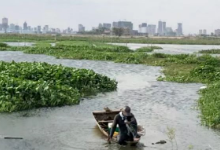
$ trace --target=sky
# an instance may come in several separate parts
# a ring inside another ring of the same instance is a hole
[[[78,24],[83,24],[88,31],[93,27],[97,27],[99,23],[111,23],[114,21],[132,21],[134,25],[134,29],[138,30],[138,24],[145,23],[158,25],[159,20],[167,22],[167,27],[177,28],[177,23],[183,23],[183,30],[184,34],[191,34],[198,33],[200,29],[207,29],[207,32],[210,33],[219,28],[220,30],[220,21],[219,12],[220,0],[0,0],[0,18],[6,17],[9,18],[9,24],[12,23],[22,25],[25,21],[32,26],[42,25],[40,26],[48,25],[51,27],[55,27],[63,29],[70,27],[77,31],[78,27]]]

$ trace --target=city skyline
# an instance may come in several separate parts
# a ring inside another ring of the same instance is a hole
[[[158,30],[156,33],[156,25],[151,24],[143,23],[139,26],[139,30],[134,30],[133,25],[133,23],[128,21],[117,21],[119,22],[105,23],[99,23],[98,27],[93,27],[93,29],[89,31],[93,32],[98,29],[102,29],[97,32],[103,31],[104,34],[109,34],[113,27],[114,28],[123,28],[124,30],[124,35],[145,35],[147,34],[153,36],[182,36],[183,32],[182,23],[178,23],[178,28],[175,30],[172,29],[172,27],[166,27],[166,22],[159,21],[158,24]],[[81,33],[86,31],[84,26],[82,24],[78,24],[78,31],[74,31],[72,28],[68,27],[68,28],[63,30],[58,28],[49,28],[49,25],[44,25],[43,29],[40,25],[36,27],[31,26],[25,21],[22,26],[17,25],[13,23],[9,23],[9,19],[7,18],[2,18],[2,25],[0,22],[0,33],[22,33],[26,34],[43,33],[55,33],[74,34],[78,32]]]
[[[169,3],[158,0],[153,1],[141,0],[134,1],[130,0],[120,0],[116,1],[106,0],[76,0],[72,1],[68,0],[41,0],[37,1],[29,0],[23,0],[17,1],[9,0],[1,3],[0,18],[7,17],[15,23],[21,25],[25,21],[26,21],[33,26],[44,25],[48,24],[57,28],[67,29],[65,28],[69,27],[73,28],[76,32],[78,28],[78,24],[83,24],[88,30],[100,23],[128,20],[126,21],[132,21],[134,25],[134,29],[138,30],[138,25],[142,22],[150,23],[157,25],[158,20],[166,20],[166,22],[169,22],[169,27],[176,28],[176,23],[184,23],[184,34],[194,33],[198,33],[198,29],[207,29],[207,33],[213,32],[220,27],[220,19],[214,17],[216,13],[215,9],[216,10],[220,4],[220,1],[214,0],[207,1],[207,0],[200,1],[196,0],[192,1],[186,0],[169,0]],[[9,11],[8,7],[9,8],[14,11]]]

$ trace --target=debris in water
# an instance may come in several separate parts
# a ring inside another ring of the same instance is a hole
[[[152,143],[152,145],[157,144],[164,144],[168,143],[164,140],[161,140],[155,143]]]
[[[200,90],[206,89],[207,87],[208,86],[204,86],[200,87]]]

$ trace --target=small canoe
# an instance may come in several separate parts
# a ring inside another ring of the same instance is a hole
[[[108,124],[111,123],[113,123],[114,119],[114,117],[121,111],[119,110],[116,110],[112,111],[99,111],[93,112],[93,115],[96,121],[98,127],[103,134],[107,137],[109,136]],[[140,140],[140,137],[138,141],[126,141],[126,143],[133,145],[137,144]],[[142,133],[144,132],[144,128],[142,126],[138,125],[138,133],[142,132]],[[115,142],[117,139],[117,135],[114,134],[113,139]]]

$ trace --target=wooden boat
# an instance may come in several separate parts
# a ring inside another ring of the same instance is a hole
[[[114,119],[114,118],[118,113],[119,115],[120,110],[115,110],[113,111],[99,111],[93,112],[93,115],[97,123],[97,125],[101,132],[107,137],[109,136],[108,124],[111,123],[113,123]],[[135,145],[136,144],[140,141],[140,137],[138,141],[126,141],[127,144]],[[144,128],[142,126],[138,125],[138,133],[143,132],[144,132]],[[114,141],[118,140],[117,139],[117,135],[114,135],[113,138]]]

